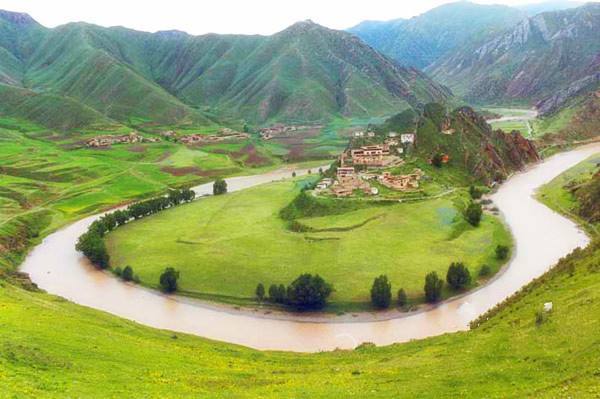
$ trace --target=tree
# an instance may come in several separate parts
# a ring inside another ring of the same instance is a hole
[[[292,173],[292,177],[295,178],[296,177],[296,173],[294,170]]]
[[[311,309],[320,309],[324,307],[328,298],[333,290],[332,286],[324,281],[325,280],[318,275],[301,274],[297,279],[292,282],[287,291],[287,297],[289,304],[298,308]]]
[[[448,269],[446,279],[447,283],[454,289],[460,289],[465,287],[471,283],[471,276],[469,271],[467,267],[463,263],[459,262],[452,262]]]
[[[264,299],[265,293],[265,289],[263,284],[261,283],[259,283],[256,288],[255,292],[256,296],[259,301],[263,301]]]
[[[431,272],[426,276],[424,289],[427,302],[434,303],[440,300],[441,298],[442,289],[443,285],[443,281],[439,278],[437,272]]]
[[[471,202],[467,208],[465,212],[465,217],[469,224],[476,227],[479,225],[482,217],[482,209],[481,204],[473,202]]]
[[[218,178],[213,184],[213,195],[221,195],[227,193],[227,183],[225,180]]]
[[[405,290],[401,288],[398,292],[397,296],[398,300],[398,304],[400,307],[404,307],[408,302],[407,294],[406,294]]]
[[[163,291],[167,293],[171,293],[176,291],[178,287],[177,281],[180,275],[178,271],[171,267],[167,267],[160,276],[159,283]]]
[[[128,281],[132,281],[134,276],[133,269],[132,270],[131,266],[126,266],[123,270],[121,276],[123,280]]]
[[[480,199],[482,196],[482,191],[473,185],[471,185],[469,189],[469,193],[472,199]]]
[[[497,245],[495,252],[496,252],[496,258],[500,260],[504,260],[508,257],[509,251],[509,247],[505,245]]]
[[[373,280],[373,284],[371,288],[371,301],[375,307],[382,309],[386,309],[390,306],[392,294],[391,293],[391,284],[388,279],[386,275],[381,275]]]
[[[284,285],[283,284],[279,285],[273,284],[269,287],[269,298],[272,302],[277,303],[284,303],[286,298],[286,290]]]
[[[486,264],[483,264],[479,272],[479,275],[483,277],[485,276],[489,276],[490,275],[492,271],[490,266]]]
[[[432,165],[438,168],[441,168],[443,164],[443,154],[439,153],[436,153],[432,158],[431,163],[432,161]]]
[[[100,233],[94,229],[90,229],[89,231],[80,236],[76,245],[76,249],[84,254],[93,264],[99,268],[104,269],[109,266],[109,256],[104,242]]]
[[[320,167],[318,171],[321,176],[323,173],[323,169],[321,168]]]

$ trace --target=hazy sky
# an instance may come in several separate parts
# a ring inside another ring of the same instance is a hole
[[[436,0],[343,0],[339,1],[323,0],[194,0],[93,0],[0,0],[0,9],[15,11],[26,12],[43,25],[51,27],[74,21],[83,21],[105,26],[120,25],[139,30],[152,31],[174,29],[182,30],[192,34],[201,34],[210,32],[219,33],[269,34],[279,31],[299,20],[311,19],[316,22],[329,27],[339,29],[348,28],[365,19],[384,20],[417,15],[434,7],[452,1]],[[476,3],[491,4],[499,3],[508,5],[535,3],[535,0],[477,0]]]

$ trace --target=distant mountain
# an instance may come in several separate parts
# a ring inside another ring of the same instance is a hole
[[[555,0],[551,1],[548,1],[537,3],[528,4],[516,7],[523,11],[529,16],[534,16],[540,13],[545,12],[564,10],[579,7],[585,4],[585,2],[562,0]]]
[[[559,108],[571,97],[595,89],[600,81],[600,3],[591,3],[578,8],[539,14],[520,23],[514,28],[504,33],[499,34],[482,44],[467,46],[444,60],[440,60],[428,70],[436,80],[448,85],[457,94],[472,102],[485,103],[503,103],[519,101],[539,105],[542,111],[548,113]]]
[[[417,108],[430,101],[445,101],[450,95],[447,89],[435,83],[416,69],[404,67],[380,54],[350,34],[325,28],[309,21],[298,23],[273,36],[210,35],[192,36],[176,31],[146,33],[118,27],[105,28],[83,23],[72,23],[52,29],[43,28],[27,15],[2,11],[0,17],[0,83],[22,90],[13,92],[21,98],[26,91],[75,103],[98,113],[89,119],[115,121],[128,124],[154,123],[163,125],[212,123],[212,115],[264,123],[275,121],[322,121],[339,115],[362,117],[387,115],[409,107]],[[8,115],[13,107],[4,106],[0,111]],[[73,117],[62,125],[72,125]],[[3,95],[8,96],[11,92],[4,88]]]
[[[376,49],[405,65],[409,65],[423,69],[440,59],[451,55],[452,51],[468,42],[476,42],[484,39],[494,33],[502,31],[516,24],[527,17],[524,11],[501,5],[483,5],[466,2],[458,2],[443,5],[411,19],[399,19],[388,21],[366,21],[348,30]]]

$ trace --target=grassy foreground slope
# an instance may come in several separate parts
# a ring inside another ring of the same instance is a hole
[[[396,290],[403,287],[412,298],[420,301],[425,274],[434,270],[444,277],[450,262],[463,260],[475,276],[483,264],[489,264],[495,272],[500,265],[494,254],[496,244],[510,245],[510,236],[500,221],[492,215],[485,215],[479,228],[469,227],[452,201],[461,202],[458,196],[413,203],[386,205],[357,205],[344,214],[300,219],[302,223],[315,229],[312,233],[293,233],[277,214],[299,193],[299,187],[291,181],[264,185],[219,197],[213,197],[165,211],[119,228],[108,236],[112,267],[131,265],[144,284],[156,287],[161,273],[166,266],[172,266],[181,271],[180,287],[183,291],[193,295],[201,294],[229,300],[253,299],[256,284],[288,284],[304,272],[317,273],[333,284],[336,290],[332,297],[333,304],[346,309],[362,306],[369,301],[369,289],[374,278],[381,274],[387,274]]]
[[[314,354],[260,352],[235,346],[143,327],[100,312],[75,305],[50,295],[28,292],[6,283],[0,284],[0,382],[3,397],[35,398],[46,397],[162,397],[292,397],[321,398],[337,396],[363,398],[366,392],[370,397],[507,398],[597,397],[600,393],[600,348],[598,335],[600,315],[600,247],[597,243],[575,257],[573,276],[564,271],[555,272],[535,284],[516,300],[475,331],[454,334],[382,348],[366,347],[356,350]],[[547,300],[554,302],[554,310],[543,324],[535,325],[535,314]]]

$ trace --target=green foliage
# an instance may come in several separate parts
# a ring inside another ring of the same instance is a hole
[[[408,298],[406,292],[402,287],[398,292],[397,294],[397,298],[398,306],[403,307],[407,305],[408,303]]]
[[[465,212],[465,218],[468,223],[475,227],[479,226],[483,213],[481,204],[475,202],[471,202],[468,206]]]
[[[480,276],[485,277],[491,275],[492,271],[491,267],[489,265],[485,264],[481,266],[479,273]]]
[[[469,271],[467,267],[461,262],[453,262],[449,267],[447,273],[446,280],[449,285],[455,290],[464,288],[470,285],[471,281],[471,276]]]
[[[101,235],[98,231],[92,230],[83,234],[78,240],[76,247],[77,250],[82,252],[93,264],[99,268],[104,269],[109,266],[109,255]]]
[[[218,179],[217,178],[213,184],[213,195],[222,195],[226,193],[227,193],[227,182],[223,179]]]
[[[442,294],[443,281],[439,278],[437,272],[432,272],[426,275],[424,289],[426,301],[430,303],[438,302],[441,298]]]
[[[265,297],[265,289],[263,284],[261,283],[259,283],[256,288],[255,293],[256,297],[259,301],[263,301]]]
[[[271,284],[269,288],[269,297],[270,301],[276,303],[280,304],[284,304],[286,302],[287,298],[287,292],[284,285]]]
[[[330,296],[333,291],[333,287],[324,280],[318,275],[312,275],[307,273],[301,275],[291,283],[287,290],[287,300],[290,305],[300,309],[316,310],[321,309],[326,305],[328,297]]]
[[[123,270],[121,276],[123,280],[128,281],[133,281],[134,276],[133,269],[132,270],[131,266],[126,266]]]
[[[483,194],[483,192],[477,187],[473,185],[472,184],[469,188],[469,193],[472,199],[477,200],[481,198]]]
[[[507,259],[508,255],[509,255],[510,249],[508,246],[504,245],[497,245],[496,250],[495,248],[496,258],[500,260],[504,260]]]
[[[167,293],[171,293],[176,291],[178,287],[178,283],[177,282],[180,276],[179,272],[171,267],[167,267],[160,276],[159,280],[159,284],[163,291]]]
[[[392,297],[391,284],[388,279],[386,275],[382,275],[374,279],[371,289],[371,301],[373,305],[377,308],[382,309],[386,309],[390,306]]]

